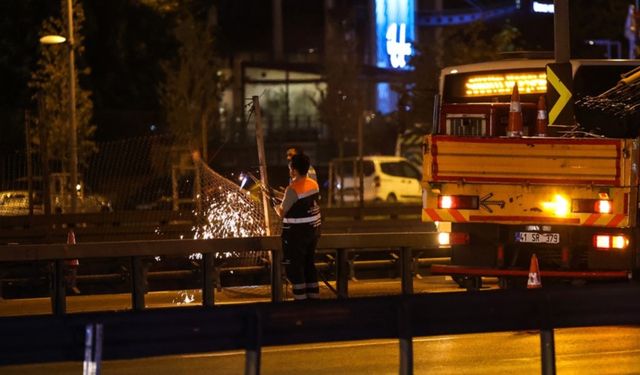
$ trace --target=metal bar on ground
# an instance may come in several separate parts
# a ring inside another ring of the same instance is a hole
[[[435,264],[431,266],[431,274],[452,275],[493,276],[515,276],[528,277],[529,270],[519,269],[510,269],[484,268],[461,266],[451,265]],[[589,271],[549,270],[541,270],[539,275],[543,278],[546,277],[594,279],[629,279],[629,272],[625,270],[597,270]]]

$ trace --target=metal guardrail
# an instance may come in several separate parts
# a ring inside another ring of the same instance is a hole
[[[246,350],[245,374],[260,374],[261,347],[266,346],[369,339],[398,338],[400,343],[399,374],[413,373],[413,337],[454,334],[529,330],[540,330],[542,374],[555,374],[554,328],[640,324],[640,285],[629,284],[615,286],[610,285],[578,288],[525,290],[499,290],[465,293],[441,293],[360,298],[344,300],[314,300],[286,303],[262,303],[208,307],[157,309],[140,312],[83,313],[79,314],[0,318],[0,330],[3,338],[0,342],[0,365],[65,361],[82,361],[87,327],[101,327],[103,334],[94,344],[103,350],[94,357],[110,360],[229,350]]]
[[[20,216],[2,216],[0,220],[0,243],[53,243],[66,239],[68,228],[74,228],[78,237],[85,242],[110,241],[114,239],[120,241],[174,239],[191,234],[195,221],[194,213],[187,211],[117,211],[100,213]],[[395,205],[380,205],[361,207],[345,207],[323,208],[323,232],[330,233],[382,232],[407,231],[430,231],[434,229],[430,223],[421,223],[421,206],[397,204]]]
[[[104,242],[85,242],[76,244],[20,245],[0,246],[0,262],[53,261],[53,268],[51,297],[53,313],[59,315],[66,314],[66,287],[64,277],[64,260],[72,259],[101,258],[130,258],[131,266],[131,294],[133,309],[139,311],[145,309],[145,274],[143,264],[143,258],[157,256],[187,256],[194,253],[202,253],[202,286],[203,306],[214,306],[214,297],[215,253],[232,250],[239,253],[254,251],[269,251],[271,256],[271,297],[274,302],[283,301],[283,295],[281,238],[276,236],[260,237],[195,240],[191,239],[177,240]],[[413,292],[413,249],[428,250],[432,256],[444,256],[449,250],[440,248],[437,233],[431,232],[414,233],[398,232],[394,233],[362,234],[326,234],[321,237],[317,247],[319,251],[335,251],[336,287],[338,299],[348,298],[349,262],[349,252],[356,249],[367,249],[371,251],[394,249],[399,250],[399,258],[402,292],[407,295]]]

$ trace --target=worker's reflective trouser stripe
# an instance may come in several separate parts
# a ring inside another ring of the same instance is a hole
[[[320,297],[319,288],[319,284],[316,282],[306,283],[306,294],[307,298],[312,299],[316,299]]]
[[[292,285],[293,295],[294,299],[298,300],[309,299],[316,299],[320,297],[319,289],[319,285],[316,281],[311,283],[301,284],[296,284]]]
[[[288,217],[283,218],[283,223],[290,224],[298,224],[307,223],[320,222],[321,218],[321,214],[317,214],[312,216],[300,218],[286,218]]]
[[[294,299],[298,300],[302,300],[307,298],[306,293],[306,284],[302,283],[303,284],[294,284],[292,285],[293,295]]]

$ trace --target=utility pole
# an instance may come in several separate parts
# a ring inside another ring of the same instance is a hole
[[[282,0],[272,0],[273,39],[273,56],[275,61],[282,61],[283,57],[283,31],[282,8]]]
[[[257,147],[258,149],[259,166],[261,182],[265,188],[269,186],[268,182],[264,144],[264,138],[262,126],[262,118],[259,100],[259,96],[253,96],[252,98],[255,114],[256,136]],[[266,192],[263,190],[262,196],[266,235],[270,236],[270,229],[269,210],[270,206],[269,202],[270,200]]]
[[[68,30],[69,69],[69,116],[71,148],[71,158],[70,175],[71,191],[71,212],[76,214],[78,204],[77,200],[78,170],[78,146],[77,133],[76,110],[75,66],[74,45],[73,10],[73,0],[67,0]]]
[[[363,125],[365,114],[364,112],[359,114],[357,124],[358,128],[357,129],[358,155],[358,175],[359,181],[358,185],[359,189],[359,206],[360,208],[364,207],[364,191],[363,156]]]
[[[570,60],[570,36],[569,13],[569,0],[554,0],[554,55],[556,63],[568,63]]]

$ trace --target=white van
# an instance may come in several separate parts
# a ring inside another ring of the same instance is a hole
[[[394,156],[364,156],[363,161],[363,171],[364,201],[370,202],[407,203],[421,203],[421,175],[418,169],[405,158]],[[330,195],[338,206],[341,202],[359,202],[359,178],[358,157],[351,158],[335,159],[331,161],[330,170],[330,186],[332,190]]]

